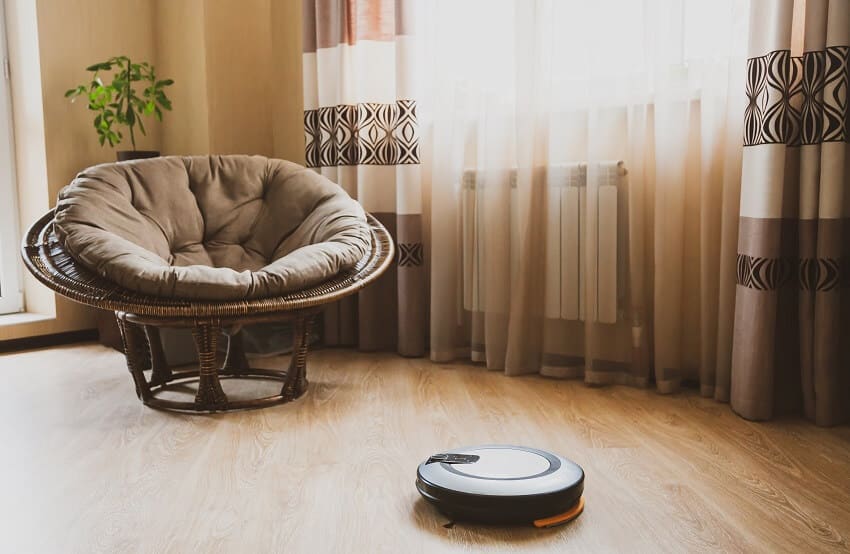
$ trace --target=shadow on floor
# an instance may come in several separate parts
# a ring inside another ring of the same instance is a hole
[[[477,546],[506,544],[517,545],[543,545],[549,543],[569,541],[569,537],[577,532],[581,517],[565,525],[546,529],[539,529],[529,525],[489,525],[477,523],[452,522],[421,497],[414,502],[410,516],[419,529],[439,537],[448,542],[458,544],[473,544]]]

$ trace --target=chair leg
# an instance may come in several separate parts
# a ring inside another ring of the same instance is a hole
[[[195,340],[199,362],[199,380],[195,403],[200,409],[209,410],[224,407],[228,400],[220,384],[216,359],[217,338],[220,332],[220,326],[218,321],[197,321],[191,332]]]
[[[159,385],[168,382],[172,377],[172,371],[167,362],[162,346],[160,335],[159,328],[149,325],[145,325],[144,328],[150,350],[150,366],[152,371],[150,385]]]
[[[293,346],[292,353],[286,379],[282,388],[281,395],[288,400],[296,399],[303,394],[307,388],[308,382],[306,376],[306,360],[308,345],[308,336],[313,316],[297,317],[293,325]]]
[[[228,346],[222,371],[222,373],[237,375],[251,368],[245,355],[241,331],[228,335]]]
[[[144,371],[147,367],[148,342],[144,330],[141,326],[128,322],[116,314],[117,321],[123,344],[127,367],[134,381],[137,397],[145,402],[151,397],[149,383],[145,380]]]

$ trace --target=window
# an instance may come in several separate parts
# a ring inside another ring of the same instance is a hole
[[[428,3],[424,12],[425,61],[433,66],[424,81],[425,99],[434,98],[433,106],[445,114],[446,106],[457,105],[459,115],[477,113],[514,115],[519,111],[535,110],[548,115],[562,113],[574,121],[579,110],[654,104],[659,98],[666,101],[695,99],[705,94],[714,94],[729,72],[729,61],[746,53],[749,5],[739,0],[555,0],[532,2],[521,0],[443,0]]]
[[[2,55],[2,75],[0,75],[0,315],[21,311],[23,307],[21,287],[21,267],[19,249],[18,207],[15,180],[11,101],[5,19],[2,2],[0,5],[0,55]]]

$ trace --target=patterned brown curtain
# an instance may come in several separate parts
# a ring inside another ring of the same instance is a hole
[[[784,413],[801,411],[820,425],[831,425],[846,421],[850,415],[850,199],[850,146],[848,142],[848,53],[850,49],[850,0],[754,0],[752,5],[738,254],[735,330],[732,363],[731,407],[746,418],[765,419]]]
[[[422,240],[422,209],[417,110],[412,31],[413,17],[405,0],[303,0],[303,49],[306,152],[307,165],[341,185],[389,229],[397,243],[396,266],[377,283],[358,295],[331,307],[325,314],[324,336],[328,344],[355,345],[364,350],[393,349],[406,356],[424,355],[426,330],[424,255]]]

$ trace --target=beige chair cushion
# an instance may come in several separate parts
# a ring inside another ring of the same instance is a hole
[[[167,157],[100,165],[85,170],[60,192],[55,218],[56,228],[68,251],[81,263],[125,288],[160,297],[218,300],[250,299],[281,295],[318,284],[355,265],[370,249],[370,234],[362,208],[338,185],[310,170],[293,163],[256,156]]]

